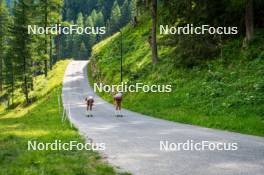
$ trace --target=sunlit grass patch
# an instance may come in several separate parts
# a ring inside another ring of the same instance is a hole
[[[34,141],[44,143],[52,143],[56,140],[59,140],[63,143],[68,143],[71,141],[76,141],[82,143],[86,141],[80,136],[76,128],[72,128],[67,120],[62,122],[61,117],[62,111],[59,112],[58,103],[58,95],[60,98],[61,92],[61,85],[64,72],[69,62],[68,60],[58,62],[47,78],[41,76],[36,78],[36,89],[35,96],[37,96],[37,101],[28,106],[21,105],[14,109],[6,111],[2,110],[0,116],[0,175],[15,175],[19,174],[34,175],[75,175],[79,174],[86,175],[110,175],[117,174],[114,168],[103,162],[99,154],[95,152],[83,150],[80,151],[74,150],[69,151],[65,150],[40,150],[36,151],[32,150],[28,150],[28,141]]]

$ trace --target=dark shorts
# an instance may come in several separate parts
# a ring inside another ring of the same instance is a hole
[[[117,103],[121,103],[122,99],[122,97],[116,97],[114,98]]]
[[[89,99],[88,101],[87,99],[87,104],[88,106],[92,106],[94,102],[94,100],[93,99]]]

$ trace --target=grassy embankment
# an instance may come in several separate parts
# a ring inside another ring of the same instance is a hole
[[[174,52],[175,46],[170,46],[162,45],[164,39],[163,36],[158,36],[159,50],[159,62],[154,68],[151,63],[151,52],[148,40],[148,36],[150,32],[151,22],[147,18],[140,21],[138,26],[134,28],[128,26],[123,29],[124,61],[123,69],[124,75],[124,80],[131,83],[140,82],[148,84],[171,84],[173,87],[173,92],[169,93],[126,93],[124,99],[124,106],[131,110],[163,119],[185,123],[255,135],[264,136],[264,38],[264,31],[257,31],[255,41],[246,49],[241,49],[243,38],[231,40],[224,44],[222,57],[218,57],[207,62],[202,66],[198,66],[191,68],[181,68],[174,65],[175,60]],[[93,47],[93,53],[89,73],[90,81],[95,82],[102,82],[106,84],[117,84],[120,80],[119,74],[120,62],[120,34],[117,33],[111,37],[101,42]],[[111,101],[111,94],[103,93],[99,94],[108,101]]]
[[[77,130],[70,127],[69,122],[61,123],[61,115],[58,110],[58,96],[61,92],[61,85],[64,71],[69,61],[59,61],[54,67],[47,77],[41,76],[37,77],[35,83],[35,96],[39,98],[31,105],[27,107],[20,105],[13,110],[1,111],[0,116],[0,175],[15,175],[19,174],[32,175],[74,175],[97,174],[106,175],[117,174],[112,167],[109,166],[104,163],[96,152],[88,151],[79,151],[75,150],[69,151],[28,151],[27,143],[29,140],[34,141],[48,143],[57,140],[61,140],[62,144],[71,141],[84,142],[84,139],[79,135]]]

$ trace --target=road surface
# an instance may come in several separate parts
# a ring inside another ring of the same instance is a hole
[[[138,175],[236,175],[264,175],[264,138],[217,130],[172,122],[154,118],[126,110],[122,110],[125,117],[120,118],[114,117],[114,107],[94,94],[94,93],[87,80],[87,61],[72,61],[68,66],[64,77],[62,94],[64,106],[69,113],[70,119],[74,126],[78,128],[80,133],[87,138],[91,138],[96,143],[105,143],[106,149],[100,152],[106,159],[111,164],[123,171]],[[214,143],[237,143],[238,149],[234,151],[212,151],[208,150],[200,151],[183,150],[183,148],[177,151],[173,150],[174,146],[179,143],[189,142],[199,143],[208,141]],[[84,98],[88,95],[94,95],[95,99],[94,117],[87,117],[84,102]],[[172,151],[165,151],[160,149],[160,141],[167,141],[172,147]]]

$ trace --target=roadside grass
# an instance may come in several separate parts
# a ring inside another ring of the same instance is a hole
[[[203,66],[198,66],[191,68],[183,68],[174,66],[174,48],[160,44],[159,51],[159,62],[155,67],[151,63],[151,51],[148,41],[148,35],[150,31],[150,22],[142,18],[137,27],[134,28],[129,25],[123,29],[123,81],[133,84],[140,82],[146,84],[171,84],[173,88],[172,93],[125,93],[123,103],[124,107],[133,111],[168,120],[207,127],[220,129],[254,135],[264,136],[264,83],[263,79],[264,75],[264,31],[258,30],[256,33],[256,38],[247,49],[241,49],[242,38],[234,39],[225,43],[223,47],[223,56],[206,62]],[[93,52],[89,69],[89,81],[106,84],[119,84],[120,80],[120,34],[117,34],[99,43],[93,47]],[[112,102],[111,94],[107,93],[100,93],[98,94],[108,101]],[[162,36],[158,36],[158,42],[163,42]]]
[[[61,118],[62,111],[59,112],[58,107],[58,94],[60,97],[61,91],[61,85],[64,71],[69,61],[59,61],[49,75],[47,79],[41,76],[36,79],[36,96],[39,98],[32,105],[25,107],[21,105],[14,109],[6,111],[2,110],[0,114],[0,175],[15,175],[19,174],[34,175],[97,175],[106,175],[119,174],[110,166],[105,163],[97,152],[84,150],[80,151],[75,149],[71,151],[61,150],[51,151],[53,150],[46,150],[40,151],[28,150],[28,141],[35,141],[39,143],[52,143],[56,140],[60,140],[63,143],[68,143],[71,141],[76,141],[79,143],[84,143],[84,138],[81,137],[76,129],[71,127],[68,121],[62,123]]]
[[[60,86],[66,67],[70,61],[68,60],[63,60],[65,61],[60,61],[56,63],[51,71],[50,70],[47,77],[44,76],[46,75],[40,75],[33,78],[34,84],[34,90],[29,93],[30,100],[33,102],[43,97],[57,87]],[[12,105],[10,109],[14,107],[19,108],[23,108],[25,101],[25,97],[21,89],[16,89],[14,92],[14,97],[13,101],[14,105]],[[4,111],[6,111],[7,105],[1,104],[0,111],[0,113]]]

